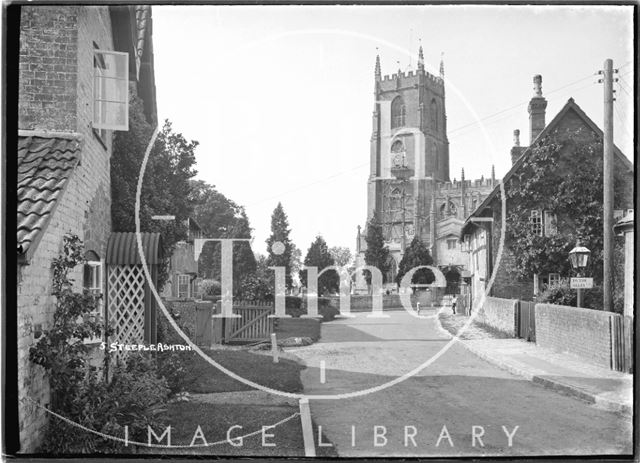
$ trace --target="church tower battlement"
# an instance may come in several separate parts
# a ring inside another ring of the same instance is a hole
[[[489,179],[481,178],[473,181],[464,179],[464,168],[460,180],[450,180],[450,165],[445,96],[444,62],[440,62],[439,76],[433,75],[425,71],[423,50],[420,45],[416,71],[403,72],[400,68],[395,74],[382,76],[380,58],[376,56],[374,76],[374,108],[372,118],[372,133],[370,141],[370,169],[368,183],[367,222],[375,218],[380,223],[391,258],[391,271],[385,280],[393,281],[395,272],[405,250],[417,236],[429,249],[437,266],[461,266],[465,259],[457,243],[457,235],[465,219],[484,199],[496,184],[494,169]],[[365,233],[358,231],[357,256],[359,264],[363,264],[366,247]]]

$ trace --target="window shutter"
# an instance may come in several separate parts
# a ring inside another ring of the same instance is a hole
[[[128,53],[99,50],[94,50],[94,77],[93,100],[93,128],[100,129],[128,131],[128,124],[129,87],[128,80],[129,72],[128,68],[129,62]]]
[[[555,214],[550,211],[544,211],[544,232],[545,236],[551,236],[557,234],[557,219]]]

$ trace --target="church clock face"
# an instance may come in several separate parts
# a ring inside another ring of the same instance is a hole
[[[403,167],[404,165],[404,153],[402,152],[392,153],[392,162],[395,168],[396,167]]]
[[[413,224],[406,224],[405,227],[405,236],[412,237],[413,237],[415,233],[414,226]]]

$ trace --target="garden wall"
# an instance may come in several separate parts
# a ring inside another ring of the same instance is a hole
[[[475,318],[475,322],[489,326],[511,336],[516,337],[516,314],[518,301],[513,299],[504,299],[493,297],[487,297],[483,306]]]
[[[614,314],[607,312],[589,309],[547,304],[536,304],[535,311],[536,335],[536,344],[562,352],[568,352],[579,356],[588,362],[604,368],[611,368],[611,338],[610,319]]]

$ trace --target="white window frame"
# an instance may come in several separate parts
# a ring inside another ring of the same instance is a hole
[[[448,239],[446,240],[447,244],[447,249],[450,250],[455,250],[457,246],[457,240],[455,239]]]
[[[92,284],[88,287],[84,287],[84,275],[83,278],[83,289],[87,289],[95,295],[104,296],[104,260],[102,259],[98,261],[86,261],[84,265],[92,268]],[[104,300],[102,296],[98,301],[98,309],[89,313],[89,317],[95,317],[99,320],[104,321],[103,313],[104,307]],[[95,336],[93,337],[83,339],[83,344],[90,345],[102,342],[102,337]],[[84,274],[84,268],[83,270],[83,276]]]
[[[529,219],[531,227],[531,231],[535,234],[539,236],[543,236],[544,229],[543,224],[543,218],[542,211],[537,209],[532,209],[530,212],[530,217]]]
[[[559,284],[561,281],[561,277],[559,273],[549,273],[548,278],[548,286],[551,286],[555,284]]]
[[[93,60],[93,80],[92,85],[93,89],[92,108],[92,128],[102,130],[129,131],[129,119],[128,115],[129,111],[129,54],[125,52],[119,52],[96,49],[94,49]],[[102,101],[114,103],[124,104],[124,123],[120,124],[109,124],[104,121],[96,121],[96,101]],[[123,78],[115,77],[110,77],[99,75],[100,67],[94,64],[100,59],[100,55],[110,55],[123,60],[124,64],[124,74]],[[125,101],[103,99],[98,98],[102,92],[102,86],[105,79],[111,79],[125,81]]]
[[[178,274],[177,277],[177,285],[176,290],[178,299],[179,298],[189,298],[191,297],[190,292],[191,294],[191,275],[187,274]],[[181,293],[180,289],[182,284],[186,285],[187,290],[186,291],[186,296],[182,296]],[[182,283],[183,277],[186,278],[186,283]]]

